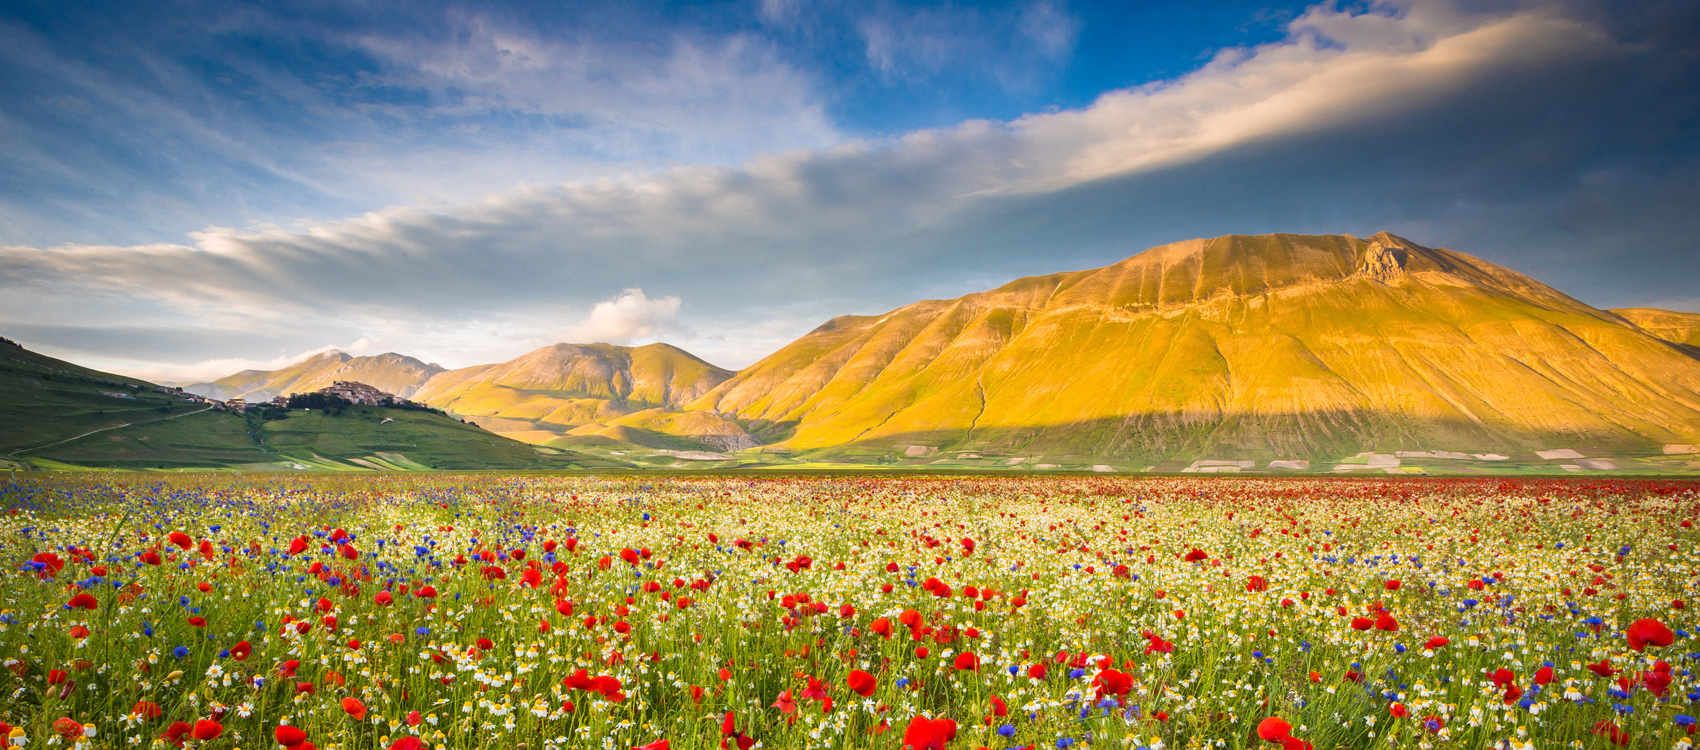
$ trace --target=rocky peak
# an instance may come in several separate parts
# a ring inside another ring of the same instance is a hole
[[[1358,270],[1362,274],[1386,282],[1390,282],[1404,275],[1409,256],[1407,250],[1397,246],[1386,244],[1378,239],[1373,241],[1365,251]]]

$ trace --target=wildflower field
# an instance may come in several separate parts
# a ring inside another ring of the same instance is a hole
[[[601,478],[423,475],[316,476],[25,475],[2,484],[0,616],[0,734],[28,747],[268,749],[657,748],[1483,748],[1688,747],[1700,694],[1692,600],[1700,583],[1700,483],[1647,481],[1005,478]]]

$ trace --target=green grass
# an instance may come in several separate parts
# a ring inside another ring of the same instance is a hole
[[[463,469],[543,470],[580,468],[573,455],[519,443],[434,413],[374,407],[351,407],[334,416],[319,412],[291,411],[286,418],[273,420],[221,411],[196,414],[178,419],[109,430],[33,453],[30,458],[77,466],[134,469],[168,469],[202,467],[272,470],[393,471]]]
[[[158,391],[150,383],[83,368],[13,346],[0,344],[0,458],[96,430],[120,425],[149,422],[206,408]],[[106,395],[117,392],[128,397]]]

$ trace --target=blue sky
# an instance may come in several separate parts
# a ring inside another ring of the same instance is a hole
[[[1700,12],[1687,2],[1399,1],[1307,4],[1169,2],[945,4],[763,0],[706,4],[456,2],[63,4],[11,1],[0,7],[0,333],[75,361],[170,380],[280,363],[328,346],[364,353],[394,350],[456,366],[499,360],[556,340],[673,341],[720,364],[741,367],[837,313],[877,313],[919,298],[963,294],[1022,275],[1104,265],[1156,244],[1233,232],[1396,232],[1424,244],[1449,246],[1524,271],[1598,306],[1648,305],[1700,311],[1700,148]]]

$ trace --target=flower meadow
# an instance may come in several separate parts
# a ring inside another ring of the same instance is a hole
[[[1700,693],[1694,611],[1700,484],[1659,481],[1067,478],[341,476],[30,474],[2,484],[0,618],[0,731],[14,747],[326,749],[459,748],[933,748],[1691,748]]]

